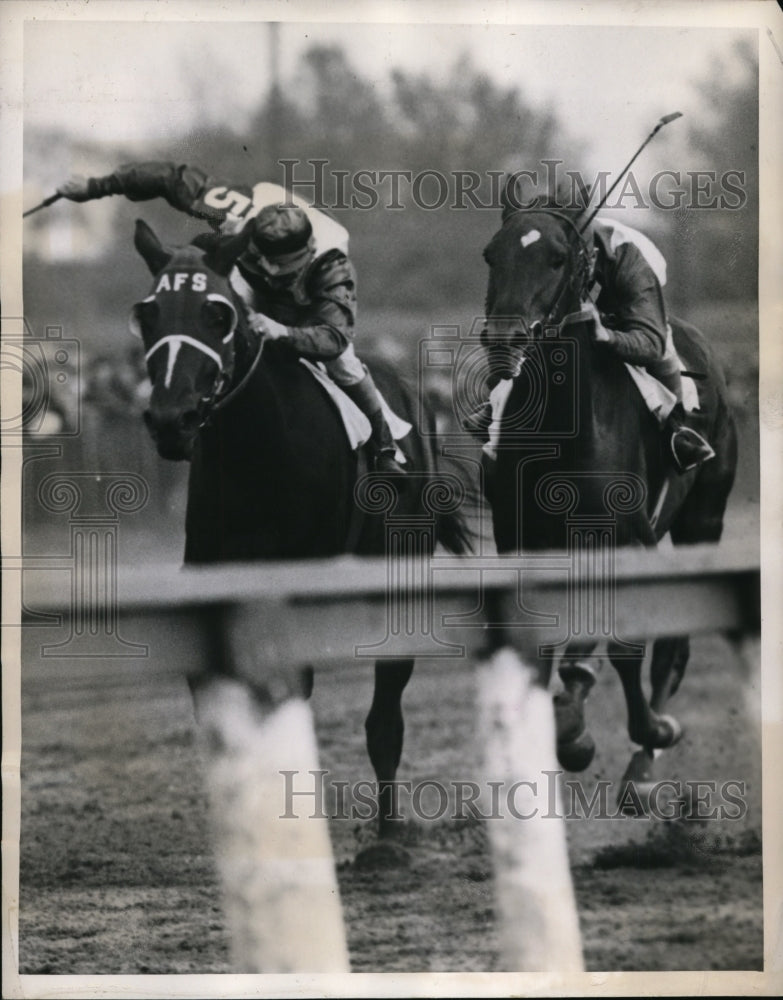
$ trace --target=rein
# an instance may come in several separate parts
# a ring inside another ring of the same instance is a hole
[[[209,406],[205,421],[205,424],[209,418],[209,413],[223,408],[244,390],[255,372],[261,360],[267,337],[261,336],[259,340],[255,355],[247,371],[237,384],[232,388],[223,396],[213,396]]]

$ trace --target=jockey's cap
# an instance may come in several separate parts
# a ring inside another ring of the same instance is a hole
[[[247,250],[263,268],[273,274],[285,274],[298,269],[306,262],[313,249],[312,226],[306,213],[297,206],[282,204],[265,206],[255,218]]]

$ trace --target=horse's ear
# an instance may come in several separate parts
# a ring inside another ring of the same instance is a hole
[[[136,219],[134,242],[135,247],[146,263],[152,274],[156,275],[167,265],[171,258],[172,252],[164,248],[157,236],[149,226],[141,219]]]
[[[253,229],[253,220],[251,219],[238,234],[219,237],[209,249],[206,260],[209,266],[218,274],[227,277],[230,273],[237,259],[247,248]]]

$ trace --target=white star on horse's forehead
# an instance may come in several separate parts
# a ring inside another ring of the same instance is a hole
[[[520,237],[520,242],[524,249],[541,238],[541,233],[538,229],[533,229]]]

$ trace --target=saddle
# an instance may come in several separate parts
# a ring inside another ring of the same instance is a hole
[[[369,441],[372,430],[369,419],[329,376],[322,367],[304,358],[300,358],[298,362],[304,366],[325,390],[334,404],[341,418],[352,450],[357,450]],[[412,425],[395,414],[379,391],[384,416],[396,443],[404,438],[412,431]],[[398,463],[403,464],[407,461],[398,444],[395,458]]]

